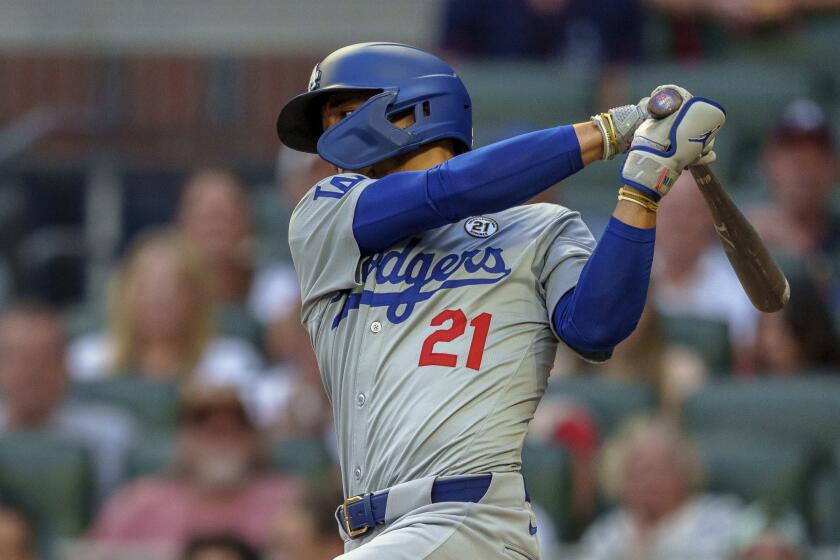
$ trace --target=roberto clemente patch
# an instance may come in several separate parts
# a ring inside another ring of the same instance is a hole
[[[470,235],[477,238],[487,238],[498,232],[499,226],[497,222],[491,218],[480,216],[475,216],[467,219],[464,224],[465,231]]]

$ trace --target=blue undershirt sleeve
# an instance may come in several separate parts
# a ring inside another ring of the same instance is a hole
[[[370,254],[384,249],[409,236],[478,214],[497,212],[525,202],[546,189],[583,168],[579,143],[573,127],[568,125],[525,134],[459,155],[430,170],[394,173],[370,184],[359,197],[355,211],[353,223],[354,236],[363,254]]]
[[[615,346],[633,332],[639,320],[646,301],[654,250],[655,228],[645,229],[637,228],[624,223],[613,217],[582,271],[576,286],[564,294],[553,310],[552,321],[556,332],[563,341],[582,356],[593,361],[604,361],[610,357]]]

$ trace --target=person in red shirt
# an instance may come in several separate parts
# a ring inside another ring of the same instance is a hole
[[[139,480],[123,488],[104,505],[91,531],[91,537],[97,541],[144,543],[182,547],[192,536],[222,532],[239,537],[255,547],[266,545],[273,512],[297,501],[300,487],[297,479],[271,472],[262,456],[259,434],[251,422],[236,392],[227,388],[190,387],[186,392],[184,407],[177,435],[177,460],[172,472]]]

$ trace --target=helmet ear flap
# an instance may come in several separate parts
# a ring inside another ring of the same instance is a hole
[[[320,137],[317,144],[317,151],[321,157],[341,169],[356,170],[364,168],[403,152],[415,139],[413,134],[394,125],[387,117],[388,107],[392,105],[398,93],[394,90],[388,90],[374,96],[345,118],[324,132]]]

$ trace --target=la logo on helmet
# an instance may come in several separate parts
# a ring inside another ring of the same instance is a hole
[[[316,64],[311,74],[309,81],[308,87],[308,91],[314,91],[320,88],[321,75],[320,64]]]

